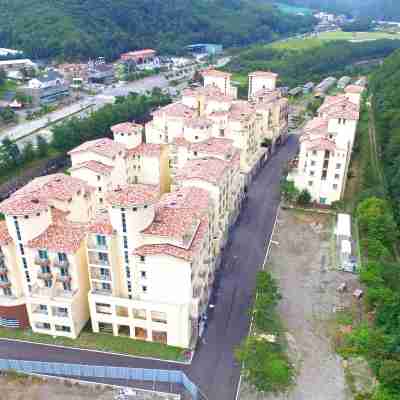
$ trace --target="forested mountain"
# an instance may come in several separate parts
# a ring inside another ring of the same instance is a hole
[[[303,6],[312,8],[328,10],[328,11],[351,14],[355,16],[368,16],[379,19],[392,20],[400,19],[400,0],[283,0],[282,2],[293,5]]]
[[[65,58],[103,56],[113,58],[123,51],[147,47],[153,47],[165,51],[176,52],[184,45],[200,41],[221,43],[227,46],[241,46],[257,41],[267,41],[277,36],[306,28],[312,23],[313,17],[289,16],[281,13],[265,0],[0,0],[0,47],[19,47],[32,57],[43,57],[64,56]]]
[[[378,69],[371,79],[370,86],[370,91],[372,95],[372,101],[377,129],[377,135],[381,151],[385,178],[388,193],[392,200],[396,219],[400,227],[400,51],[397,51],[386,59],[382,67]]]

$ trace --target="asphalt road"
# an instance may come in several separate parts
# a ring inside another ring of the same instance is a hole
[[[188,365],[113,355],[77,350],[55,348],[46,346],[6,341],[0,341],[0,358],[4,358],[79,363],[84,364],[184,370],[192,381],[196,383],[209,400],[234,400],[240,374],[240,365],[234,360],[234,350],[247,335],[249,326],[248,311],[251,305],[254,292],[256,273],[262,266],[266,250],[265,246],[271,235],[276,214],[280,199],[279,186],[283,168],[287,160],[295,154],[298,144],[297,137],[291,134],[287,142],[268,162],[250,186],[247,201],[240,216],[236,228],[232,231],[230,245],[226,250],[219,278],[220,285],[215,292],[214,308],[210,314],[208,327],[194,357],[192,364]]]

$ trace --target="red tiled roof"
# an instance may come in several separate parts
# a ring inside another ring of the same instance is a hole
[[[160,192],[159,187],[155,185],[136,184],[118,188],[117,188],[107,193],[106,198],[108,203],[112,205],[124,207],[125,206],[130,206],[141,205],[154,204],[157,200],[159,196]]]
[[[203,76],[210,76],[217,77],[230,78],[232,74],[226,72],[220,71],[213,69],[206,69],[208,70],[204,70],[202,73]]]
[[[204,238],[208,230],[208,222],[207,218],[203,218],[198,228],[189,248],[186,249],[168,244],[156,244],[140,246],[139,248],[135,249],[134,254],[139,256],[160,255],[166,255],[182,259],[189,262],[193,260],[198,253],[201,248],[203,244]]]
[[[162,147],[160,144],[145,143],[141,143],[141,144],[131,149],[128,149],[127,152],[128,156],[138,155],[138,154],[150,157],[159,157],[161,153]]]
[[[113,133],[119,133],[130,134],[139,128],[142,129],[142,125],[131,122],[124,122],[122,123],[121,123],[114,125],[110,128]]]
[[[205,158],[188,160],[183,167],[177,174],[177,180],[186,180],[197,179],[204,180],[211,183],[215,185],[219,184],[226,171],[228,167],[229,163],[214,157],[207,157]]]
[[[307,145],[307,150],[327,150],[332,151],[332,152],[336,150],[336,145],[333,141],[328,139],[329,138],[316,138],[303,142]]]
[[[83,180],[59,173],[36,178],[16,192],[8,199],[0,204],[0,211],[6,214],[15,215],[24,215],[42,211],[48,208],[51,200],[67,201],[79,192],[86,193],[95,190]]]
[[[152,114],[155,116],[159,116],[166,115],[172,117],[190,117],[194,115],[195,111],[180,102],[175,102],[161,108],[157,110]]]
[[[210,195],[207,190],[192,186],[188,186],[179,188],[170,193],[167,193],[163,195],[158,204],[162,207],[175,208],[189,208],[197,211],[203,214],[205,210],[208,210],[211,205]]]
[[[90,160],[73,166],[69,169],[71,170],[75,170],[79,169],[84,168],[88,169],[96,173],[106,175],[110,175],[113,169],[113,167],[94,160]]]
[[[249,74],[249,76],[259,77],[276,78],[279,76],[277,73],[274,73],[270,71],[254,71]]]
[[[304,132],[309,133],[316,131],[318,132],[321,131],[327,131],[328,127],[328,120],[324,118],[317,117],[307,122],[303,129]]]
[[[205,141],[193,143],[190,146],[190,150],[212,155],[220,155],[226,157],[226,159],[230,159],[234,154],[237,150],[233,146],[233,140],[226,138],[217,138],[213,137]]]
[[[361,86],[355,85],[347,85],[345,89],[345,93],[360,94],[364,91],[365,88]]]
[[[191,209],[164,207],[158,207],[156,211],[155,217],[151,225],[141,232],[144,233],[142,234],[160,236],[170,238],[178,239],[182,240],[186,236],[191,239],[198,227],[200,221],[195,211]]]
[[[111,224],[111,223],[108,211],[104,211],[106,212],[101,212],[95,216],[88,226],[88,232],[96,234],[111,235],[114,233],[114,230]]]
[[[60,210],[52,209],[52,216],[53,214],[52,224],[42,233],[27,243],[28,247],[36,249],[45,249],[56,252],[63,252],[71,254],[75,253],[80,248],[81,244],[87,233],[87,225],[85,224],[69,222],[65,217],[66,213]]]
[[[108,138],[95,139],[97,140],[88,141],[82,144],[69,152],[68,154],[73,154],[78,152],[82,152],[89,151],[96,153],[105,157],[110,158],[116,157],[120,153],[125,153],[125,146],[112,140]]]
[[[0,221],[0,246],[3,246],[9,244],[11,241],[12,243],[12,238],[9,233],[7,227],[6,222],[4,221]]]

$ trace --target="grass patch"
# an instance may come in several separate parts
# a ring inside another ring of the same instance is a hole
[[[2,85],[0,85],[0,100],[4,94],[5,93],[9,91],[15,91],[17,87],[17,85],[15,81],[9,80],[5,80],[4,84]]]
[[[392,34],[385,32],[378,31],[370,32],[352,32],[337,31],[333,32],[325,32],[318,34],[317,38],[323,41],[342,40],[350,41],[351,40],[359,41],[363,41],[383,39],[400,39],[400,34]]]
[[[186,350],[181,348],[164,345],[159,343],[136,340],[126,337],[115,337],[110,334],[96,333],[91,332],[87,325],[76,340],[60,337],[55,338],[49,335],[37,333],[30,330],[4,328],[0,328],[0,338],[24,340],[43,344],[58,345],[62,346],[93,350],[112,352],[134,356],[151,357],[173,361],[184,361],[184,358]]]

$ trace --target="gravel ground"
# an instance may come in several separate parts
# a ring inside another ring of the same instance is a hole
[[[145,391],[133,390],[136,395],[128,395],[124,397],[119,396],[118,390],[100,385],[74,383],[67,381],[52,379],[41,379],[36,377],[13,375],[0,376],[0,400],[174,400],[177,396],[159,395]]]
[[[297,370],[296,382],[289,392],[281,395],[265,395],[257,394],[245,383],[242,387],[240,400],[349,400],[353,398],[346,384],[342,360],[335,353],[331,345],[329,330],[336,311],[350,306],[353,301],[351,293],[357,286],[357,276],[337,271],[332,267],[331,258],[332,216],[281,210],[273,240],[279,243],[273,245],[267,268],[271,271],[278,281],[283,297],[279,309],[285,327],[290,357]],[[347,294],[341,294],[336,290],[343,281],[350,287]]]

